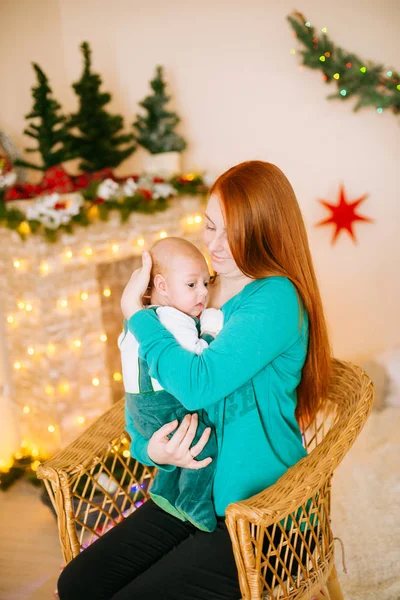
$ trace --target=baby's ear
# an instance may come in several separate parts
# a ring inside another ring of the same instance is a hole
[[[167,284],[165,278],[160,274],[158,274],[154,276],[154,280],[153,284],[156,291],[162,295],[167,295]]]

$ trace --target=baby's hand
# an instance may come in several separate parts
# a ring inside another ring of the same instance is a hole
[[[200,324],[201,334],[205,333],[209,333],[215,337],[221,330],[223,326],[223,314],[221,310],[212,308],[210,308],[203,311],[200,317]]]

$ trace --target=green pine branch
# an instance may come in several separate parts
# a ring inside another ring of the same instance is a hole
[[[120,164],[136,150],[136,145],[132,142],[134,138],[133,134],[121,134],[124,125],[122,115],[111,115],[103,108],[111,101],[110,93],[100,91],[102,81],[99,75],[91,72],[91,51],[88,43],[83,41],[81,48],[84,58],[84,69],[80,80],[72,85],[79,100],[79,110],[69,118],[68,125],[72,141],[72,147],[74,151],[82,160],[79,166],[85,172],[93,172],[106,167],[115,168]]]
[[[38,64],[32,62],[36,75],[37,81],[37,85],[32,87],[32,93],[34,101],[33,108],[24,118],[32,121],[23,132],[29,137],[37,141],[37,146],[34,148],[26,148],[26,153],[39,152],[42,159],[42,164],[40,165],[23,160],[15,160],[16,166],[22,166],[44,171],[48,168],[71,159],[73,156],[71,151],[70,140],[66,125],[66,117],[60,113],[61,106],[52,96],[52,91],[47,77]]]
[[[300,52],[304,66],[322,71],[326,84],[336,83],[337,91],[329,95],[327,99],[338,99],[345,100],[355,97],[357,101],[354,107],[355,111],[367,106],[372,106],[380,113],[387,109],[392,110],[396,115],[400,110],[400,74],[392,69],[388,69],[379,64],[375,64],[371,61],[366,61],[334,44],[326,34],[325,28],[320,32],[316,31],[301,13],[295,12],[287,18],[297,38],[303,47]]]
[[[146,149],[152,154],[156,154],[168,152],[182,152],[187,146],[186,141],[174,131],[180,120],[176,113],[168,111],[165,107],[172,98],[166,94],[166,84],[163,78],[163,67],[157,66],[155,78],[150,83],[153,93],[139,103],[146,111],[146,115],[137,115],[136,120],[133,125],[136,131],[135,136],[137,143]]]

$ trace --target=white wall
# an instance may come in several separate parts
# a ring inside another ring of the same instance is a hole
[[[292,1],[269,2],[265,0],[169,0],[84,0],[2,0],[0,7],[0,77],[1,85],[0,128],[7,130],[22,148],[28,140],[23,138],[24,115],[31,107],[30,88],[34,81],[30,61],[37,61],[49,76],[53,90],[66,111],[75,109],[75,99],[70,84],[81,75],[80,43],[87,39],[92,46],[94,67],[103,76],[104,88],[114,94],[110,109],[122,112],[129,124],[133,121],[138,102],[146,93],[156,63],[165,65],[176,107],[182,118],[181,131],[190,143],[183,160],[186,168],[208,169],[216,174],[243,160],[257,158],[274,162],[286,172],[297,194],[307,225],[336,355],[361,361],[400,341],[400,304],[399,263],[400,251],[398,162],[400,154],[400,117],[367,109],[354,115],[349,104],[324,99],[335,88],[324,85],[318,71],[298,70],[298,59],[288,52],[297,45],[285,17],[293,8]],[[335,42],[365,58],[400,69],[400,4],[395,0],[317,2],[304,0],[297,6],[317,28],[328,27],[328,34]],[[341,181],[345,184],[350,200],[368,192],[369,196],[359,211],[375,219],[375,224],[355,224],[358,246],[343,233],[335,247],[330,246],[331,229],[314,227],[314,223],[329,215],[317,202],[318,197],[335,203]],[[121,173],[140,168],[139,153],[123,165]]]

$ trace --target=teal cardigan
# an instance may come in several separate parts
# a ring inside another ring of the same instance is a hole
[[[224,317],[224,327],[210,346],[199,355],[191,353],[180,346],[170,332],[166,330],[152,311],[141,310],[130,318],[128,326],[140,344],[139,354],[147,361],[152,376],[190,411],[205,408],[216,431],[218,446],[218,455],[213,492],[216,515],[223,516],[229,503],[245,499],[271,485],[306,454],[295,415],[297,399],[296,391],[306,357],[308,337],[308,319],[292,283],[284,277],[269,277],[251,282],[221,307]],[[133,433],[131,452],[141,463],[153,465],[147,454],[147,440]],[[164,470],[173,470],[173,466],[163,465]]]

